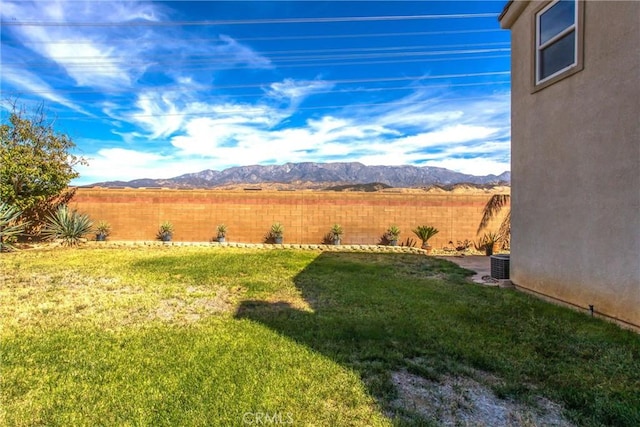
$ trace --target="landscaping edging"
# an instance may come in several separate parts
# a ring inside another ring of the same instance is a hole
[[[332,252],[347,252],[360,251],[406,253],[411,253],[426,254],[425,250],[416,247],[400,246],[372,245],[334,245],[312,244],[277,244],[255,243],[226,242],[222,243],[216,242],[181,242],[141,241],[105,241],[107,242],[87,241],[84,246],[95,247],[158,247],[166,246],[189,247],[194,246],[201,247],[226,248],[244,248],[267,249],[283,249],[312,250]]]

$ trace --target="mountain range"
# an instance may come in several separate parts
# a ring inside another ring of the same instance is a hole
[[[210,170],[186,174],[166,179],[138,179],[130,181],[113,181],[96,183],[91,186],[112,187],[130,187],[134,188],[147,187],[180,188],[212,188],[242,186],[256,186],[262,184],[284,184],[290,189],[319,188],[330,186],[378,183],[393,187],[413,188],[464,183],[478,185],[510,185],[510,172],[507,171],[499,175],[476,176],[452,171],[448,169],[428,166],[420,167],[407,165],[401,166],[367,166],[357,162],[323,163],[304,162],[262,166],[258,165],[234,167],[220,171]]]

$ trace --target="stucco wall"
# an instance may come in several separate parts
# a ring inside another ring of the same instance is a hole
[[[476,230],[482,216],[482,210],[491,195],[485,195],[331,192],[303,191],[236,191],[79,188],[69,206],[90,215],[94,221],[107,220],[113,227],[111,240],[153,240],[162,221],[171,221],[175,227],[174,241],[209,241],[215,236],[215,227],[222,222],[228,226],[228,241],[254,243],[262,242],[272,223],[281,222],[285,228],[285,242],[315,244],[320,243],[333,224],[338,222],[344,229],[343,244],[377,244],[385,230],[392,224],[398,225],[402,231],[400,242],[409,237],[417,239],[410,230],[419,225],[433,225],[441,231],[430,242],[434,248],[441,248],[453,241],[476,238]],[[490,230],[495,230],[499,225],[500,217],[490,224]]]
[[[584,5],[584,70],[535,93],[531,91],[534,32],[533,12],[541,5],[538,1],[529,3],[511,27],[512,43],[512,219],[511,278],[515,285],[585,308],[592,304],[597,312],[640,327],[640,53],[640,2],[587,1]]]

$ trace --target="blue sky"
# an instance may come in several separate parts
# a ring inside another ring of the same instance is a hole
[[[510,169],[510,51],[508,31],[500,30],[497,17],[506,2],[476,1],[354,1],[231,1],[162,2],[112,1],[1,1],[1,79],[2,115],[6,117],[7,99],[15,99],[29,107],[43,102],[57,129],[70,135],[77,145],[77,152],[89,159],[89,166],[79,168],[81,176],[74,184],[142,178],[166,178],[207,169],[221,170],[231,166],[309,161],[319,162],[358,161],[370,165],[397,165],[436,166],[473,174],[497,174]]]

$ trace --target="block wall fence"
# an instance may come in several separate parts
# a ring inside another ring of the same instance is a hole
[[[466,195],[451,193],[436,194],[379,192],[374,193],[354,192],[291,191],[134,189],[78,188],[69,206],[89,215],[94,222],[105,220],[112,225],[111,240],[154,240],[160,224],[165,221],[172,222],[175,229],[173,241],[211,241],[215,236],[216,225],[224,223],[228,226],[227,240],[232,242],[253,243],[263,242],[273,222],[281,222],[285,227],[284,243],[305,244],[320,244],[333,224],[338,223],[344,228],[342,244],[377,244],[388,227],[394,223],[401,228],[400,242],[404,242],[409,237],[417,239],[411,230],[419,225],[433,225],[441,231],[430,242],[434,248],[441,248],[454,241],[477,238],[476,231],[482,215],[482,209],[492,194]],[[501,215],[490,224],[489,230],[496,231],[501,221]]]

